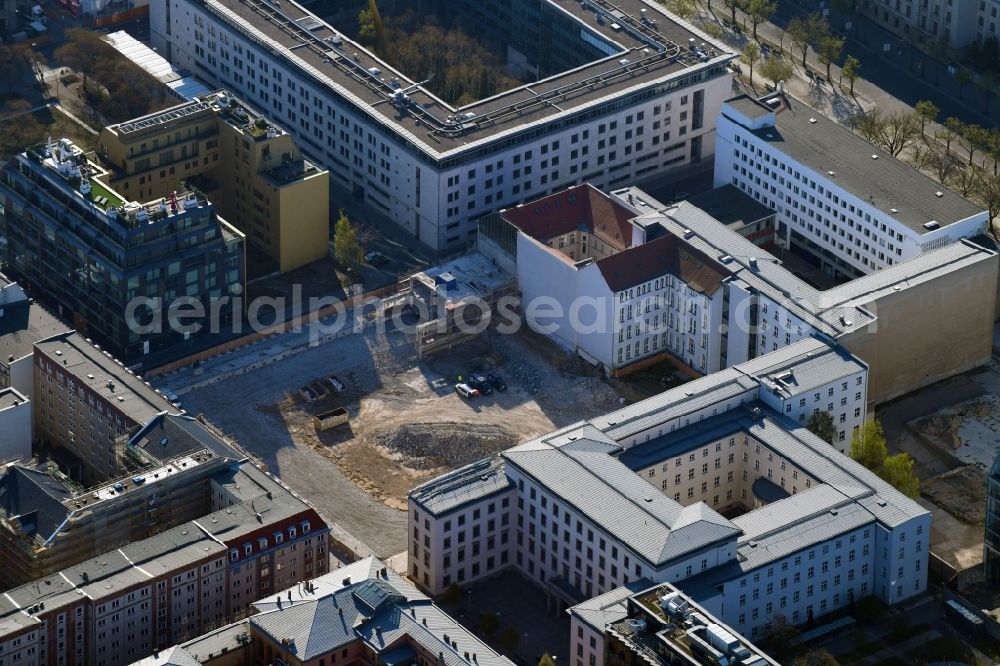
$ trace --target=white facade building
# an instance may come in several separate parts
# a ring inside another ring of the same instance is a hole
[[[0,433],[4,433],[0,439],[0,462],[7,462],[15,460],[27,460],[31,458],[32,426],[32,407],[28,399],[15,388],[0,389]]]
[[[866,399],[881,402],[989,359],[996,288],[997,253],[968,240],[944,244],[825,291],[815,288],[788,270],[777,257],[688,202],[665,206],[636,188],[624,188],[606,196],[590,186],[577,186],[505,211],[481,225],[480,249],[515,267],[526,323],[611,374],[622,374],[668,357],[699,374],[711,373],[789,346],[814,335],[837,341],[870,363],[876,387]],[[942,311],[953,308],[946,325],[922,327],[930,305]],[[816,407],[849,421],[835,401],[825,400]],[[965,337],[955,356],[947,357],[939,348]],[[837,446],[844,448],[850,443],[850,427],[839,427]],[[877,337],[885,342],[879,348],[871,344]],[[919,367],[919,376],[907,374]]]
[[[923,592],[926,586],[930,514],[852,460],[802,428],[795,417],[831,399],[853,429],[862,423],[867,367],[852,355],[813,338],[753,361],[709,375],[635,405],[560,429],[503,452],[499,462],[483,461],[435,479],[410,492],[410,574],[423,588],[437,594],[451,584],[471,582],[512,565],[546,590],[555,603],[573,604],[643,578],[678,585],[723,622],[750,637],[758,636],[775,613],[803,623],[872,593],[891,604]],[[722,514],[750,510],[729,521]]]
[[[760,102],[745,95],[726,101],[717,122],[718,142],[715,161],[715,186],[733,184],[777,212],[778,234],[787,247],[802,248],[819,259],[825,273],[852,279],[912,258],[928,251],[985,232],[989,216],[986,211],[812,109],[779,94]]]
[[[714,152],[714,119],[731,89],[730,61],[736,56],[693,27],[665,12],[661,4],[644,0],[623,0],[614,7],[606,0],[583,3],[529,3],[513,13],[508,3],[467,3],[469,12],[485,11],[491,19],[508,14],[511,22],[530,20],[533,12],[544,12],[561,37],[554,42],[577,55],[560,59],[549,68],[562,73],[459,108],[449,105],[339,33],[293,1],[272,4],[269,0],[168,0],[151,4],[152,43],[175,65],[234,92],[288,129],[304,153],[329,170],[334,182],[366,200],[425,243],[437,249],[463,247],[475,236],[475,220],[487,213],[582,181],[608,187],[651,177],[707,160]],[[613,23],[602,18],[614,12]]]

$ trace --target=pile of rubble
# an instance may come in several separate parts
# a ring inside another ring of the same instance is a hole
[[[379,434],[377,438],[378,444],[403,457],[407,466],[413,469],[428,470],[442,467],[455,468],[494,454],[517,444],[517,435],[504,427],[498,425],[452,422],[406,424],[389,432]]]

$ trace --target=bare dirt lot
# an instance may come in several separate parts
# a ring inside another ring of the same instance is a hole
[[[883,423],[891,453],[906,452],[914,459],[916,471],[921,480],[921,504],[932,512],[932,551],[958,570],[964,570],[981,563],[985,501],[985,476],[1000,447],[1000,363],[995,359],[987,366],[950,378],[881,407],[876,415]]]
[[[479,339],[418,363],[408,342],[400,333],[376,333],[370,329],[361,334],[350,335],[184,394],[184,404],[193,413],[202,413],[250,451],[262,457],[279,477],[314,504],[319,511],[384,557],[405,549],[405,497],[408,490],[425,480],[571,422],[595,415],[618,404],[618,394],[581,362],[529,334]],[[500,374],[507,383],[507,391],[468,400],[459,397],[452,388],[459,375],[466,377],[472,372]],[[335,374],[345,388],[310,401],[298,389]],[[350,422],[321,432],[314,427],[313,416],[341,406],[350,412]],[[245,408],[233,409],[234,397]]]

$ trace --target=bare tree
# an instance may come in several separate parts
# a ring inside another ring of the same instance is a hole
[[[962,171],[963,164],[955,154],[947,150],[937,142],[933,142],[914,150],[912,164],[920,169],[931,171],[940,182],[945,183],[949,182],[958,171]]]
[[[992,220],[1000,214],[1000,176],[990,174],[984,171],[981,179],[973,193],[973,198],[986,207],[989,213],[992,228]]]
[[[951,174],[946,184],[958,191],[964,197],[970,197],[980,186],[981,180],[988,174],[983,168],[977,165],[968,166],[960,164],[960,168],[955,169]]]
[[[858,113],[852,120],[852,125],[857,132],[869,141],[896,158],[915,140],[919,133],[919,122],[913,114],[900,112],[883,113],[880,109],[874,109],[867,113]]]

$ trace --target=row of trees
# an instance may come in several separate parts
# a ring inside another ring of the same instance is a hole
[[[930,135],[927,129],[938,120],[939,108],[930,101],[919,101],[912,112],[891,112],[878,109],[856,115],[850,123],[856,132],[891,155],[907,161],[915,167],[932,173],[939,181],[983,206],[989,211],[991,219],[1000,214],[1000,176],[997,171],[1000,160],[1000,127],[984,128],[950,116]],[[976,161],[977,154],[982,158],[981,162]]]

